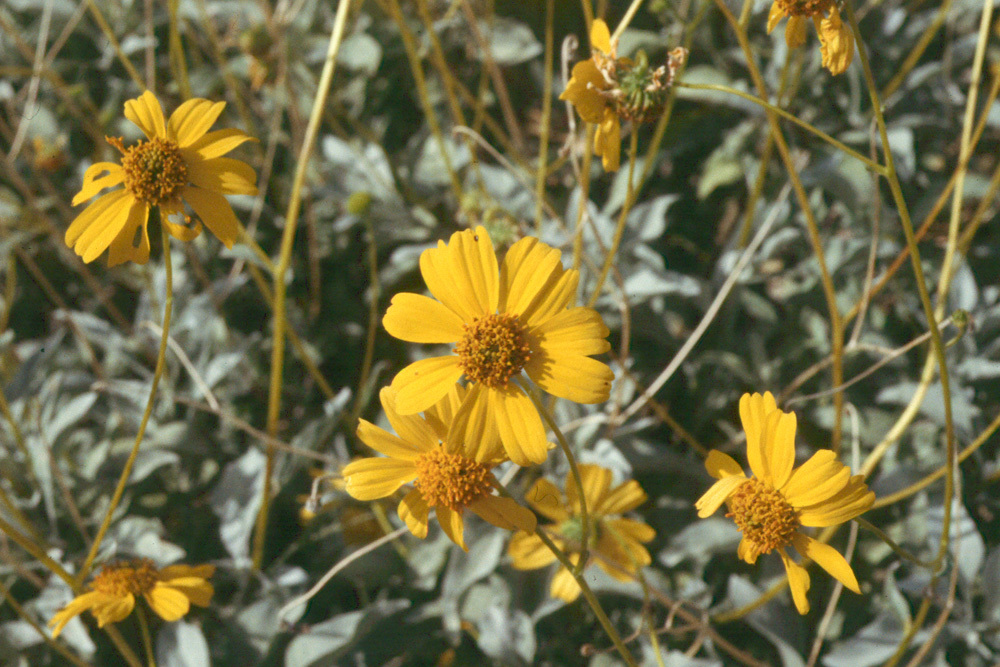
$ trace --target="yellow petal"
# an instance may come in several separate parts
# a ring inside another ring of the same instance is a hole
[[[595,19],[592,23],[590,35],[591,46],[606,54],[611,53],[610,31],[606,23],[601,19]]]
[[[218,157],[210,159],[188,163],[188,178],[191,184],[224,195],[244,194],[249,195],[257,195],[256,174],[252,167],[243,161],[224,157]]]
[[[437,446],[440,439],[428,422],[416,415],[399,415],[395,408],[396,394],[390,387],[384,387],[379,394],[380,400],[387,418],[398,436],[397,440],[402,441],[406,450],[398,449],[399,455],[390,453],[375,446],[369,445],[388,456],[394,456],[398,458],[405,458],[412,453],[414,457]],[[361,435],[359,425],[359,437],[367,443],[365,437]]]
[[[346,483],[345,490],[353,497],[359,500],[368,501],[389,496],[403,485],[414,480],[417,476],[417,472],[412,462],[388,458],[376,458],[372,457],[354,461],[345,466],[342,473]]]
[[[198,162],[222,156],[248,141],[257,141],[253,137],[238,129],[222,129],[206,134],[181,150],[182,156],[186,158],[189,163],[197,160],[191,158],[197,156]]]
[[[108,267],[112,267],[127,261],[132,261],[138,264],[144,264],[148,261],[150,249],[147,225],[149,209],[145,204],[135,201],[130,207],[126,221],[121,230],[112,241],[109,247]],[[138,245],[134,244],[138,236]]]
[[[193,577],[173,580],[166,584],[172,588],[184,594],[192,604],[203,607],[207,607],[210,603],[211,599],[214,594],[214,590],[213,586],[202,578]]]
[[[567,603],[571,603],[577,599],[581,592],[579,585],[569,571],[561,566],[554,576],[551,583],[550,590],[551,596],[556,598],[561,599]]]
[[[771,7],[769,14],[767,26],[767,32],[770,33],[781,19],[786,15],[783,9],[780,7],[778,2],[774,2]]]
[[[139,98],[127,101],[124,106],[124,115],[141,129],[149,139],[158,138],[166,139],[166,128],[162,108],[154,95],[149,91],[145,91]]]
[[[604,527],[625,540],[637,543],[647,543],[656,538],[656,531],[649,525],[640,521],[626,518],[613,518],[604,520]],[[643,564],[650,564],[648,560]]]
[[[608,492],[599,504],[595,506],[594,512],[603,515],[621,514],[632,510],[645,503],[648,497],[637,481],[631,480],[620,485]]]
[[[388,333],[396,338],[409,342],[429,344],[440,343],[453,343],[461,340],[464,334],[462,319],[454,312],[440,302],[422,295],[403,292],[394,295],[383,319],[383,325]]]
[[[738,462],[728,455],[718,450],[712,450],[706,459],[705,466],[708,473],[713,477],[717,479],[721,479],[734,476],[745,477],[744,473]]]
[[[608,101],[600,92],[609,86],[593,61],[589,59],[577,63],[573,68],[570,79],[565,90],[560,94],[559,99],[571,103],[585,122],[594,124],[600,123],[604,116],[604,112],[608,105]]]
[[[751,565],[755,563],[761,552],[759,547],[756,543],[744,536],[738,545],[737,552],[738,557]]]
[[[795,449],[796,418],[794,413],[785,413],[779,410],[774,410],[768,417],[763,445],[765,456],[765,466],[769,472],[771,484],[776,488],[781,488],[788,480],[794,465]]]
[[[565,522],[571,516],[562,499],[562,492],[549,479],[542,477],[536,481],[525,497],[527,502],[539,513],[557,523]]]
[[[196,98],[184,101],[171,115],[167,125],[167,136],[183,148],[188,146],[204,136],[208,130],[215,122],[225,107],[225,102],[218,102],[214,103],[205,99]]]
[[[821,20],[814,18],[819,35],[821,44],[822,64],[834,75],[842,74],[852,62],[854,50],[854,40],[850,29],[842,23],[835,5],[831,9],[831,15]]]
[[[711,486],[695,503],[695,507],[698,511],[699,518],[706,518],[712,515],[741,484],[746,481],[745,477],[735,475],[720,479]]]
[[[508,549],[508,554],[511,560],[511,566],[519,570],[529,570],[544,567],[556,560],[556,556],[543,542],[537,535],[525,532],[518,532],[512,536]]]
[[[531,332],[536,340],[536,345],[557,351],[561,355],[588,355],[602,354],[610,350],[610,345],[606,339],[609,334],[609,330],[598,312],[588,307],[578,307],[561,311],[543,322]]]
[[[477,317],[496,312],[499,288],[498,266],[494,249],[488,234],[483,227],[477,227],[476,231],[469,230],[453,233],[447,245],[440,241],[438,247],[424,251],[420,257],[420,269],[428,288],[432,295],[457,314],[468,324]]]
[[[800,509],[799,516],[802,525],[814,527],[825,527],[842,523],[851,519],[867,511],[874,502],[875,496],[867,487],[861,475],[853,476],[843,490],[830,498],[814,505],[808,506]]]
[[[85,172],[81,189],[72,199],[72,205],[75,206],[90,199],[103,189],[120,184],[124,181],[124,171],[118,164],[109,162],[98,162],[90,166]]]
[[[603,119],[596,129],[594,137],[594,150],[595,154],[602,157],[602,166],[606,172],[616,172],[620,167],[620,150],[621,146],[620,129],[620,121],[615,111],[607,107],[604,111]]]
[[[594,549],[597,562],[610,576],[620,581],[629,581],[637,571],[651,562],[651,558],[648,552],[640,543],[624,533],[619,534],[611,522],[605,522],[598,536],[598,541]]]
[[[204,224],[227,248],[231,248],[239,235],[240,225],[228,201],[218,192],[187,185],[180,194]]]
[[[56,639],[66,624],[73,618],[85,611],[94,607],[104,605],[113,599],[106,594],[96,591],[93,591],[79,595],[72,600],[64,607],[60,610],[49,620],[48,625],[53,628],[52,637]]]
[[[522,466],[541,463],[546,460],[548,452],[548,443],[542,421],[531,399],[519,388],[511,385],[504,389],[488,389],[489,399],[494,402],[494,412],[497,422],[497,426],[503,446],[511,461]]]
[[[190,601],[184,593],[163,583],[159,583],[143,595],[155,613],[166,621],[170,622],[178,620],[190,610]]]
[[[174,580],[195,578],[202,579],[208,579],[214,575],[216,567],[210,564],[203,564],[195,566],[180,564],[174,564],[166,567],[159,571],[158,578],[162,581],[169,581],[172,585]]]
[[[106,250],[125,225],[129,217],[132,205],[136,203],[135,198],[125,190],[118,190],[102,196],[81,213],[71,224],[66,233],[66,241],[82,259],[86,263],[92,262]]]
[[[388,457],[402,461],[414,461],[419,456],[435,445],[427,444],[427,440],[422,440],[420,446],[410,441],[404,440],[361,418],[357,431],[359,439],[374,450]]]
[[[504,530],[521,531],[532,534],[535,529],[537,520],[533,512],[517,503],[514,499],[510,498],[491,495],[487,495],[469,504],[467,508],[486,521]]]
[[[559,274],[554,284],[550,282],[539,294],[539,298],[535,299],[527,310],[522,315],[522,319],[528,327],[545,322],[555,315],[574,305],[579,281],[579,272],[575,270],[566,270]]]
[[[546,292],[554,287],[563,273],[560,258],[561,253],[532,237],[525,237],[514,244],[507,252],[500,268],[500,295],[498,306],[500,311],[519,315],[525,324],[532,326],[537,322],[531,318],[535,309],[534,304],[543,302]]]
[[[595,404],[608,400],[614,375],[609,366],[590,357],[562,353],[557,349],[553,349],[546,345],[537,349],[524,369],[530,378],[545,391],[553,395],[583,404]]]
[[[476,383],[469,388],[460,407],[454,416],[444,440],[448,451],[452,453],[458,453],[479,463],[486,463],[506,459],[497,422],[496,411],[496,402],[489,389]]]
[[[764,462],[766,457],[763,440],[765,432],[766,416],[776,408],[776,403],[770,392],[766,392],[763,396],[759,394],[744,394],[741,398],[739,405],[739,411],[743,427],[747,437],[747,454],[750,467],[754,474],[765,481],[770,482],[770,477],[765,475],[769,472],[765,467]]]
[[[831,450],[820,450],[794,471],[785,486],[780,489],[788,502],[795,508],[799,508],[815,504],[827,500],[844,489],[850,479],[850,470],[840,462]]]
[[[795,606],[800,614],[806,614],[809,610],[809,603],[806,596],[810,586],[810,578],[808,573],[805,568],[794,562],[782,548],[779,552],[786,569],[789,581],[789,585]]]
[[[457,356],[446,356],[423,359],[413,363],[401,370],[395,377],[391,384],[396,393],[396,411],[403,415],[412,414],[425,410],[443,398],[463,374]]]
[[[578,466],[585,501],[588,509],[592,512],[606,497],[612,481],[612,472],[605,468],[592,464],[582,464]],[[573,514],[577,516],[583,515],[576,482],[571,470],[567,475],[565,483],[565,490],[568,504]]]
[[[469,551],[464,541],[464,526],[461,513],[449,509],[442,506],[436,506],[435,512],[439,522],[446,535],[455,543],[465,551]]]
[[[161,207],[160,223],[165,226],[170,235],[180,241],[185,243],[192,241],[200,235],[203,228],[201,221],[197,219],[190,219],[190,223],[176,223],[170,220],[170,217],[165,210]]]
[[[401,500],[397,508],[397,514],[414,536],[423,539],[427,537],[429,508],[425,500],[418,490],[413,489]]]
[[[788,48],[797,48],[803,45],[806,40],[806,28],[807,24],[806,17],[793,15],[789,17],[785,32],[785,40]]]
[[[791,542],[800,555],[815,562],[846,587],[856,593],[860,593],[859,585],[851,567],[844,557],[835,548],[800,533],[795,533]]]
[[[92,611],[98,623],[98,626],[103,628],[106,624],[119,622],[127,618],[134,608],[135,604],[135,599],[131,592],[122,597],[118,597],[108,596],[106,602],[99,605],[95,605]]]
[[[425,410],[424,415],[428,423],[433,429],[440,440],[447,440],[448,431],[465,400],[470,389],[456,383],[450,387],[444,398]],[[471,385],[472,389],[478,385]]]

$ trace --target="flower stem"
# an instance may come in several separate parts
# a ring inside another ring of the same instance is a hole
[[[165,225],[161,224],[165,277],[165,298],[162,330],[159,348],[149,396],[132,449],[128,457],[101,525],[82,567],[76,578],[77,587],[82,584],[88,575],[120,501],[130,476],[151,415],[158,386],[164,370],[166,353],[168,345],[173,299],[173,276],[170,249],[170,239]]]
[[[156,667],[156,663],[151,638],[148,620],[144,609],[141,605],[136,605],[136,609],[142,640],[146,655],[148,667]]]
[[[629,166],[626,197],[621,210],[612,243],[608,251],[588,303],[588,307],[593,307],[600,296],[602,289],[613,263],[622,239],[628,215],[635,200],[637,192],[633,179],[637,155],[637,128],[634,128],[630,138],[629,159]]]
[[[613,44],[621,35],[631,22],[636,14],[643,1],[644,0],[633,0],[625,14],[619,23],[611,37],[611,43]]]
[[[548,171],[548,155],[552,101],[552,96],[554,36],[554,0],[546,0],[545,46],[544,65],[544,80],[542,100],[542,115],[540,120],[538,166],[536,177],[536,199],[535,222],[536,233],[540,233],[542,228],[546,178]]]
[[[861,517],[855,517],[854,521],[861,527],[877,536],[898,555],[905,560],[916,566],[927,569],[934,569],[934,563],[930,561],[923,561],[901,547],[886,533],[876,526]]]

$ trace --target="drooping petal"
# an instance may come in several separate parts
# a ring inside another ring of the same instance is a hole
[[[588,510],[592,512],[606,497],[612,481],[612,473],[609,469],[591,464],[580,464],[578,468],[582,487]],[[567,475],[565,483],[565,490],[568,504],[572,514],[579,516],[583,514],[576,482],[571,470]]]
[[[104,195],[89,206],[71,223],[66,233],[65,240],[86,263],[92,262],[106,250],[125,225],[128,219],[132,204],[137,200],[127,190],[117,190]]]
[[[834,76],[843,73],[852,62],[854,51],[854,39],[851,30],[842,23],[836,5],[832,5],[830,16],[824,18],[814,17],[821,44],[822,63]]]
[[[594,124],[600,123],[603,118],[607,102],[605,98],[600,91],[608,87],[608,84],[592,59],[580,61],[573,67],[570,80],[565,90],[560,94],[559,99],[571,103],[585,122]]]
[[[800,555],[815,562],[846,587],[856,593],[860,593],[859,585],[851,567],[844,557],[834,548],[801,533],[796,533],[791,542]]]
[[[809,610],[809,603],[806,595],[810,586],[810,578],[806,569],[797,563],[788,556],[783,548],[779,551],[787,573],[789,581],[789,585],[795,606],[800,614],[806,614]]]
[[[556,485],[546,478],[542,477],[536,481],[525,497],[527,502],[540,514],[557,523],[563,522],[570,518],[570,514],[563,502],[562,494]]]
[[[620,167],[621,138],[620,133],[620,120],[616,111],[609,107],[604,110],[602,119],[595,132],[594,139],[594,153],[602,158],[602,166],[606,172],[616,172]]]
[[[247,141],[256,141],[256,139],[239,129],[231,128],[209,132],[189,145],[181,149],[182,156],[186,157],[188,162],[201,161],[225,155]]]
[[[444,439],[449,452],[458,453],[479,463],[493,462],[506,458],[497,424],[496,409],[496,402],[489,389],[476,383],[468,389],[463,402],[451,421],[450,427]]]
[[[229,202],[218,192],[193,186],[186,186],[181,192],[182,198],[188,203],[204,224],[227,248],[231,248],[239,236],[240,225]]]
[[[786,45],[791,49],[800,47],[806,42],[806,30],[807,22],[806,17],[793,15],[790,16],[786,25],[785,36]]]
[[[424,251],[420,257],[420,269],[429,290],[433,296],[461,317],[464,323],[471,323],[473,319],[496,312],[499,289],[498,265],[493,245],[484,227],[477,227],[475,231],[469,230],[453,233],[447,245],[440,241],[438,247]]]
[[[202,578],[193,577],[174,580],[165,584],[182,593],[187,597],[191,604],[203,607],[207,607],[210,603],[211,599],[214,594],[214,586]]]
[[[72,199],[72,205],[75,206],[90,199],[103,189],[121,184],[124,180],[124,172],[119,164],[108,162],[98,162],[90,166],[85,172],[81,189]]]
[[[146,91],[138,98],[126,101],[124,107],[124,116],[138,126],[149,139],[158,138],[166,138],[166,127],[162,107],[154,95],[150,91]]]
[[[383,319],[383,325],[388,333],[394,337],[409,342],[429,344],[440,343],[455,343],[463,337],[463,321],[456,313],[438,301],[425,296],[411,293],[402,292],[394,295]]]
[[[417,489],[413,489],[401,500],[397,508],[397,514],[414,536],[422,539],[426,538],[428,530],[428,524],[429,508],[424,498]]]
[[[357,434],[360,440],[376,451],[388,457],[402,461],[414,461],[419,456],[435,445],[427,445],[427,441],[421,439],[419,444],[398,437],[363,419],[360,419]]]
[[[650,541],[655,535],[651,528],[641,523],[623,519],[605,521],[599,534],[595,551],[598,563],[609,575],[620,581],[627,581],[632,579],[631,575],[651,563],[651,555],[634,536],[638,534],[647,539],[641,541]],[[645,530],[639,529],[635,526],[642,526]]]
[[[616,487],[608,492],[601,501],[594,508],[595,513],[605,515],[621,514],[632,510],[645,503],[648,497],[636,480],[631,480]]]
[[[343,468],[342,474],[346,482],[345,491],[358,500],[368,501],[389,496],[403,485],[414,480],[418,474],[413,462],[387,458],[376,458],[372,457],[353,461]]]
[[[850,478],[850,471],[836,456],[831,450],[820,450],[815,453],[801,466],[794,471],[786,484],[780,490],[791,506],[799,508],[823,502],[843,490]]]
[[[511,566],[519,570],[527,570],[536,569],[547,566],[556,560],[556,556],[537,535],[525,532],[518,532],[513,535],[508,546],[508,554],[511,559]]]
[[[706,518],[712,515],[740,485],[746,481],[745,477],[735,475],[720,479],[713,484],[695,503],[695,507],[698,511],[699,518]]]
[[[411,414],[425,410],[443,398],[462,375],[463,371],[456,356],[444,356],[424,359],[414,362],[397,373],[391,384],[396,393],[396,409],[399,414]]]
[[[416,415],[400,415],[395,409],[396,396],[391,387],[384,387],[379,394],[381,403],[388,420],[408,451],[418,454],[429,450],[437,446],[440,439],[431,426],[423,419]],[[397,458],[406,458],[402,454],[398,456],[374,446],[369,445],[388,456],[397,456]],[[359,436],[365,442],[365,438],[361,436],[359,426]]]
[[[734,476],[745,477],[742,467],[730,456],[718,450],[712,450],[706,459],[705,466],[708,473],[713,477],[717,479],[721,479]]]
[[[494,404],[494,411],[500,436],[503,446],[511,461],[522,466],[542,463],[547,459],[548,443],[542,420],[530,398],[518,387],[510,385],[502,389],[488,389],[489,397]]]
[[[170,622],[178,620],[190,610],[190,601],[184,593],[163,583],[159,583],[143,595],[155,613],[166,621]]]
[[[224,157],[217,157],[211,159],[189,163],[188,168],[188,179],[192,185],[224,195],[257,195],[256,175],[252,167],[243,161]]]
[[[80,595],[76,597],[60,610],[49,620],[48,625],[53,628],[52,637],[56,639],[66,624],[73,618],[85,611],[100,606],[105,605],[113,599],[105,593],[96,591],[92,591]]]
[[[165,206],[161,205],[160,210],[160,223],[165,226],[169,234],[174,238],[182,242],[188,242],[192,241],[199,236],[203,228],[201,221],[195,218],[189,218],[183,223],[176,223],[170,220],[171,216]]]
[[[738,557],[751,565],[755,563],[761,552],[760,547],[752,540],[744,536],[738,545],[737,552]]]
[[[867,511],[874,504],[875,495],[866,485],[862,475],[853,476],[843,490],[826,500],[800,509],[799,516],[802,525],[813,527],[825,527],[843,523]]]
[[[571,603],[577,599],[581,592],[579,585],[571,573],[565,567],[560,567],[553,577],[550,587],[550,596],[561,599],[567,603]]]
[[[536,303],[543,301],[545,292],[555,286],[563,272],[560,259],[560,252],[539,241],[533,237],[525,237],[514,244],[507,252],[500,268],[500,285],[498,309],[503,312],[519,315],[522,322],[530,327],[535,323],[532,317]]]
[[[121,230],[114,238],[109,247],[108,267],[112,267],[127,261],[132,261],[138,264],[144,264],[148,261],[150,249],[147,224],[149,210],[147,205],[138,201],[134,201],[130,208],[124,225]],[[138,246],[134,243],[138,236]]]
[[[454,511],[442,506],[436,506],[435,512],[439,522],[446,535],[456,544],[461,547],[464,551],[469,551],[464,541],[464,525],[461,513]]]
[[[591,26],[590,36],[591,46],[605,54],[609,54],[612,52],[610,31],[605,21],[601,19],[595,19]]]
[[[769,470],[765,468],[765,454],[763,450],[764,444],[763,440],[767,415],[776,409],[776,403],[770,392],[766,392],[763,396],[759,394],[744,394],[741,398],[739,405],[739,411],[743,427],[747,437],[747,454],[750,467],[754,474],[765,481],[770,482]]]
[[[103,628],[106,624],[119,622],[127,618],[134,608],[135,604],[135,598],[131,593],[127,593],[124,597],[107,596],[107,601],[99,605],[95,605],[92,611],[98,623],[98,626]]]
[[[194,98],[184,102],[171,114],[167,126],[167,136],[183,148],[189,146],[204,136],[217,119],[226,106],[225,102],[212,102],[206,99]]]
[[[611,348],[606,338],[610,332],[597,310],[586,307],[577,307],[570,309],[565,309],[548,319],[531,331],[538,345],[548,350],[557,350],[559,355],[581,355],[586,356],[605,353]]]
[[[207,579],[212,577],[215,573],[216,567],[210,564],[203,564],[194,566],[183,564],[176,564],[165,567],[158,572],[158,580],[168,582],[172,585],[178,580],[197,579]]]
[[[550,394],[582,404],[596,404],[608,400],[615,375],[608,365],[590,357],[571,354],[563,354],[557,349],[552,349],[546,345],[534,351],[524,370],[537,385]]]
[[[537,520],[533,512],[519,504],[515,499],[491,495],[487,495],[471,503],[466,507],[486,521],[504,530],[521,531],[532,534],[535,529]]]
[[[786,14],[781,7],[778,2],[774,2],[770,8],[767,26],[767,31],[769,34]]]

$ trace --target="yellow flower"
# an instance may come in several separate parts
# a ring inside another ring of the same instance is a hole
[[[110,247],[109,267],[129,260],[142,264],[148,260],[149,250],[147,223],[151,207],[158,207],[161,221],[172,235],[182,241],[188,241],[200,234],[200,223],[190,226],[169,221],[168,216],[179,215],[189,221],[184,204],[229,248],[238,236],[239,224],[224,194],[257,194],[254,170],[244,162],[222,156],[252,138],[240,130],[230,129],[207,132],[226,106],[224,102],[213,103],[204,99],[191,99],[179,106],[166,122],[160,104],[152,93],[146,91],[139,98],[125,102],[125,116],[139,127],[148,138],[126,149],[120,139],[107,138],[122,154],[121,164],[100,161],[86,170],[82,188],[72,200],[74,206],[90,199],[104,189],[123,184],[123,188],[104,194],[77,216],[66,231],[65,240],[85,262],[90,263]]]
[[[498,461],[498,450],[483,446],[482,430],[487,426],[480,422],[466,432],[451,427],[465,391],[452,382],[450,393],[441,404],[428,409],[425,419],[415,415],[400,415],[394,407],[398,399],[393,388],[384,388],[379,394],[388,420],[398,435],[394,435],[364,420],[360,420],[358,436],[363,442],[385,456],[355,460],[342,469],[347,493],[359,500],[369,501],[390,496],[405,484],[413,482],[414,486],[401,500],[397,509],[399,517],[416,537],[425,538],[427,534],[429,511],[433,507],[441,527],[451,539],[465,550],[463,515],[466,508],[494,525],[507,530],[534,530],[536,523],[533,513],[512,499],[492,494],[497,482],[491,471]]]
[[[590,562],[595,562],[613,578],[628,582],[637,571],[651,562],[650,553],[641,545],[655,538],[655,531],[643,522],[613,516],[633,510],[648,498],[637,482],[633,480],[611,489],[612,474],[610,470],[594,465],[579,465],[590,522],[589,539]],[[543,478],[538,480],[527,495],[528,502],[536,511],[555,522],[543,527],[558,547],[568,554],[573,563],[579,563],[583,533],[582,509],[573,476],[567,476],[564,496],[553,483]],[[541,568],[550,564],[557,558],[536,534],[516,533],[508,546],[513,568],[524,570]],[[553,578],[549,594],[568,602],[575,600],[580,593],[580,588],[570,572],[562,566]]]
[[[821,45],[822,64],[834,75],[844,72],[853,60],[854,42],[850,29],[842,23],[837,7],[836,0],[775,0],[769,12],[767,28],[769,34],[784,17],[789,17],[785,33],[786,44],[791,48],[797,48],[806,42],[806,19],[811,18],[817,30]]]
[[[810,583],[806,569],[791,559],[785,550],[791,544],[802,557],[811,559],[855,593],[861,592],[849,563],[834,549],[798,531],[801,526],[826,527],[846,522],[868,510],[874,502],[874,493],[868,490],[861,475],[851,476],[849,468],[841,463],[831,450],[820,450],[794,471],[796,417],[793,413],[785,413],[777,408],[774,397],[768,392],[762,396],[745,394],[739,404],[740,417],[747,437],[747,455],[754,477],[748,478],[734,459],[718,451],[711,451],[706,461],[707,472],[719,480],[695,503],[700,518],[711,516],[725,501],[730,511],[727,516],[732,517],[743,536],[738,548],[738,556],[751,565],[762,555],[777,549],[786,569],[794,602],[799,612],[805,614],[810,609],[806,596]]]
[[[207,607],[214,592],[212,585],[206,580],[214,574],[214,565],[189,566],[185,565],[172,565],[159,570],[147,559],[105,565],[90,585],[91,591],[81,594],[72,600],[49,621],[49,626],[53,628],[52,638],[56,638],[71,619],[86,610],[91,610],[97,620],[99,627],[124,620],[134,609],[137,595],[141,595],[155,613],[168,622],[178,620],[188,612],[191,604]]]
[[[613,95],[607,93],[615,88],[615,46],[611,42],[609,28],[603,20],[597,19],[592,23],[590,39],[594,54],[592,58],[578,63],[573,68],[570,80],[559,98],[572,104],[585,122],[598,125],[594,141],[595,154],[602,157],[602,163],[605,171],[617,171],[620,166],[620,121]]]
[[[545,429],[535,406],[516,380],[523,370],[534,383],[551,394],[580,403],[600,403],[608,399],[613,373],[607,365],[589,357],[609,350],[608,331],[597,311],[586,307],[572,307],[580,275],[574,270],[563,270],[559,252],[529,236],[512,245],[499,268],[492,243],[485,227],[454,233],[447,245],[440,240],[437,248],[425,250],[420,257],[421,272],[434,299],[406,292],[395,295],[382,322],[388,332],[397,338],[416,343],[456,343],[452,355],[419,360],[400,371],[391,384],[396,393],[395,410],[404,415],[420,412],[440,401],[463,376],[471,387],[456,420],[455,429],[480,427],[486,450],[501,442],[510,459],[521,466],[546,460],[548,447]]]

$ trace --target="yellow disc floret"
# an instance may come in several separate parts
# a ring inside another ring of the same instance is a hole
[[[183,187],[188,184],[188,164],[184,159],[176,142],[156,137],[148,141],[141,141],[128,149],[124,148],[120,139],[108,138],[108,141],[124,154],[121,163],[124,173],[124,187],[139,200],[150,205],[160,205],[175,200]]]
[[[449,453],[441,447],[422,454],[414,461],[418,476],[415,484],[429,507],[442,506],[457,512],[475,501],[489,494],[492,488],[493,476],[486,466],[462,455]]]
[[[146,559],[110,564],[103,567],[102,571],[96,576],[91,585],[95,591],[119,598],[123,598],[130,594],[138,595],[151,591],[158,580],[156,569],[151,561]]]
[[[801,523],[794,509],[780,493],[768,484],[754,477],[741,484],[729,499],[729,512],[726,516],[733,518],[739,530],[759,549],[759,553],[766,554],[777,548],[788,546]]]
[[[460,364],[467,378],[495,389],[506,387],[511,377],[519,373],[530,358],[531,351],[527,335],[517,316],[509,314],[491,314],[473,320],[471,324],[464,324],[464,335],[455,348],[455,353],[460,357]]]

